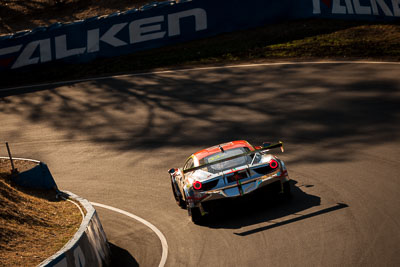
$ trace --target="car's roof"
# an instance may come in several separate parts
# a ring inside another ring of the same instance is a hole
[[[203,158],[216,153],[219,152],[220,152],[220,146],[225,150],[227,150],[240,147],[246,147],[250,149],[250,150],[254,150],[254,148],[251,144],[244,140],[236,140],[238,141],[234,141],[217,145],[212,147],[207,148],[199,151],[193,154],[193,156],[194,156],[199,160],[203,159]]]

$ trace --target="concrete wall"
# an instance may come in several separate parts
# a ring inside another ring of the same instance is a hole
[[[88,200],[79,197],[70,192],[64,192],[72,200],[80,203],[85,208],[87,212],[79,229],[72,239],[58,252],[38,265],[41,267],[48,267],[52,266],[59,267],[72,267],[95,266],[105,266],[109,263],[110,257],[110,251],[105,233],[103,229],[95,209],[93,207]]]

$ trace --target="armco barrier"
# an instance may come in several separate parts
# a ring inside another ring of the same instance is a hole
[[[93,207],[88,201],[77,196],[69,192],[64,192],[71,198],[81,204],[85,208],[87,212],[81,225],[77,232],[71,240],[58,252],[38,265],[41,267],[70,267],[93,266],[106,266],[109,264],[110,256],[110,251],[105,234],[95,209]]]
[[[313,17],[345,19],[391,21],[400,19],[400,0],[245,0],[187,0],[178,2],[170,1],[149,4],[140,8],[121,13],[115,13],[105,17],[95,17],[67,24],[56,23],[48,27],[41,27],[33,30],[0,37],[0,70],[16,69],[53,61],[64,62],[85,62],[102,57],[111,57],[134,52],[212,36],[222,33],[235,31],[281,21]]]

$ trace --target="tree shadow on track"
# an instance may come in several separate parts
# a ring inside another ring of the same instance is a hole
[[[268,196],[257,196],[245,199],[238,199],[234,201],[230,201],[229,205],[223,205],[214,208],[211,213],[206,216],[200,225],[205,227],[214,228],[218,228],[239,229],[243,227],[264,223],[268,223],[268,225],[251,230],[235,234],[240,236],[244,236],[299,221],[347,207],[348,205],[341,203],[317,211],[304,213],[304,211],[316,206],[320,206],[320,197],[308,194],[295,185],[297,181],[291,180],[292,194],[292,199],[285,199],[278,194],[272,194]],[[280,219],[291,215],[290,219]],[[313,185],[308,185],[305,187],[310,187]]]
[[[112,243],[109,243],[110,248],[111,252],[111,260],[109,265],[107,266],[112,267],[116,266],[121,267],[138,267],[139,265],[135,258],[126,250],[122,248],[121,248],[116,245]]]
[[[395,75],[389,75],[397,71],[399,66],[381,65],[378,72],[376,66],[349,64],[313,64],[309,65],[283,65],[264,68],[231,69],[153,74],[141,76],[114,78],[62,86],[49,90],[7,97],[0,99],[0,113],[5,114],[18,114],[29,123],[39,123],[57,130],[70,140],[88,140],[98,143],[112,144],[113,149],[120,151],[145,150],[180,147],[199,148],[237,139],[245,139],[254,142],[282,140],[289,143],[306,145],[315,144],[325,153],[302,155],[292,159],[288,163],[314,160],[319,162],[352,160],[349,152],[373,143],[377,145],[390,140],[395,141],[399,139],[400,127],[400,79]],[[7,139],[11,141],[24,134],[25,128],[16,129]]]

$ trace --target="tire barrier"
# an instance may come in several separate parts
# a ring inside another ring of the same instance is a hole
[[[0,36],[0,71],[33,67],[39,64],[51,62],[59,62],[76,63],[87,62],[98,58],[113,57],[121,55],[213,36],[222,33],[236,31],[283,21],[308,18],[322,18],[360,20],[389,21],[400,20],[400,0],[246,0],[182,0],[178,3],[171,0],[163,2],[154,2],[140,8],[116,13],[106,16],[94,17],[66,24],[56,23],[47,27],[41,27],[28,31],[19,32],[12,35]]]

